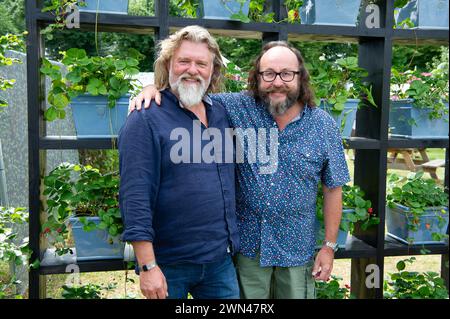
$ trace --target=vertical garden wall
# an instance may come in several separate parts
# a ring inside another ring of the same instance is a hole
[[[448,129],[446,136],[438,138],[429,137],[407,138],[390,135],[389,122],[391,104],[390,93],[391,70],[394,44],[405,44],[435,46],[448,46],[448,21],[446,29],[415,28],[410,24],[406,29],[395,27],[394,0],[357,1],[356,18],[351,23],[329,22],[330,17],[321,15],[320,5],[316,4],[314,16],[306,16],[302,9],[288,8],[283,0],[261,1],[251,1],[249,16],[237,9],[234,20],[221,19],[212,14],[204,18],[190,18],[188,13],[191,7],[185,6],[179,16],[170,13],[174,11],[168,0],[155,0],[155,7],[144,15],[123,14],[118,12],[98,13],[88,11],[80,13],[80,32],[97,29],[102,32],[134,33],[162,39],[175,30],[193,24],[205,27],[214,35],[267,41],[278,40],[297,42],[322,42],[353,43],[358,46],[357,64],[368,71],[367,80],[370,84],[375,108],[366,99],[356,113],[355,133],[345,138],[345,147],[354,150],[354,184],[359,185],[371,202],[371,207],[379,220],[378,224],[366,229],[359,224],[341,249],[336,254],[336,258],[352,258],[351,279],[352,293],[359,298],[383,298],[384,258],[391,256],[404,256],[420,254],[424,246],[402,243],[387,236],[385,229],[386,210],[388,154],[390,149],[433,148],[446,148],[445,184],[448,188]],[[27,43],[29,162],[30,245],[33,251],[33,259],[41,258],[47,246],[41,235],[44,217],[43,204],[43,179],[49,173],[46,169],[46,153],[51,150],[102,149],[115,148],[116,138],[107,137],[51,136],[46,129],[46,117],[57,117],[56,113],[46,111],[44,96],[44,76],[40,71],[45,50],[45,42],[40,30],[55,22],[51,12],[41,12],[42,4],[38,1],[26,1],[27,29],[29,33]],[[40,266],[30,271],[30,298],[45,297],[44,275],[66,273],[66,265]],[[77,266],[81,272],[90,272],[126,269],[127,263],[120,259],[102,259],[96,260],[77,261]],[[426,245],[427,253],[442,255],[442,275],[448,284],[448,256],[449,248],[447,243]],[[335,16],[348,14],[349,10],[336,7]],[[260,11],[251,7],[257,2],[264,5]],[[370,265],[376,265],[377,276],[373,276],[374,272]],[[130,62],[128,66],[132,67],[135,62]],[[51,75],[49,69],[46,75]]]

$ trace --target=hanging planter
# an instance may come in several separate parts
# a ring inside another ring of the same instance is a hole
[[[449,221],[448,210],[448,195],[441,186],[437,185],[433,179],[423,179],[424,172],[419,172],[412,176],[403,179],[393,173],[389,178],[388,185],[386,215],[387,234],[391,237],[407,244],[441,244],[448,240],[447,231]]]
[[[82,12],[104,13],[123,14],[128,14],[128,0],[84,0],[84,5],[79,5],[79,11]]]
[[[420,214],[416,219],[411,212],[411,208],[395,203],[393,207],[386,206],[386,216],[387,234],[391,237],[400,241],[406,244],[444,244],[446,239],[441,239],[437,240],[433,238],[433,234],[446,235],[449,220],[447,207],[429,207],[425,209],[424,213]]]
[[[126,120],[128,110],[129,96],[124,96],[117,100],[115,107],[111,108],[108,105],[107,97],[103,96],[82,95],[72,99],[71,106],[76,132],[78,138],[94,138],[117,137],[120,129],[122,127]]]
[[[110,259],[124,259],[124,251],[125,243],[119,240],[119,236],[111,237],[106,230],[99,229],[97,228],[90,231],[86,231],[83,229],[84,225],[77,216],[69,219],[72,227],[72,232],[75,244],[77,261]],[[99,217],[85,217],[87,221],[99,225],[101,221]]]
[[[334,110],[333,106],[324,101],[321,101],[320,108],[326,111],[332,116],[340,130],[343,138],[347,138],[351,137],[352,130],[356,119],[356,114],[358,106],[360,99],[348,99],[344,105],[344,109],[338,112]]]
[[[250,0],[203,0],[199,2],[199,17],[206,19],[215,19],[234,20],[238,20],[246,22],[250,21],[248,18]]]
[[[132,48],[127,52],[127,56],[108,56],[104,57],[96,56],[88,57],[84,49],[70,48],[64,55],[62,62],[68,72],[63,71],[60,66],[51,64],[48,60],[43,59],[43,65],[40,72],[51,78],[52,84],[48,94],[48,107],[44,114],[47,121],[65,118],[66,114],[65,107],[71,106],[78,138],[113,137],[117,135],[127,116],[129,93],[139,88],[138,80],[132,78],[139,73],[138,66],[140,61],[144,56]]]
[[[301,24],[335,25],[342,26],[356,26],[360,8],[361,0],[305,0],[300,9]]]
[[[396,10],[395,18],[397,27],[403,27],[423,29],[442,29],[449,30],[449,0],[410,0],[405,6]]]
[[[358,58],[354,56],[340,58],[334,61],[329,59],[324,53],[318,60],[307,65],[311,79],[311,84],[315,93],[315,104],[329,113],[335,120],[340,130],[342,137],[347,138],[351,136],[352,131],[356,117],[357,108],[362,105],[372,106],[376,107],[372,94],[372,89],[370,84],[365,79],[368,75],[368,71],[358,66]]]
[[[440,118],[434,119],[430,119],[429,113],[431,108],[418,108],[414,106],[414,99],[403,99],[396,101],[391,101],[390,106],[389,123],[390,135],[396,137],[402,137],[414,139],[447,139],[449,135],[449,117],[448,112],[449,106],[448,102],[444,103],[447,109],[447,114]]]
[[[106,173],[100,173],[98,169],[87,166],[62,163],[50,172],[44,179],[47,210],[46,219],[42,226],[42,235],[46,237],[50,247],[54,247],[59,256],[69,253],[73,247],[71,237],[75,244],[77,260],[124,259],[124,243],[118,239],[123,231],[123,225],[118,200],[119,181],[118,172]]]

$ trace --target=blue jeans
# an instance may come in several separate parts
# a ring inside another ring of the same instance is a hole
[[[239,288],[235,269],[230,254],[223,259],[214,263],[199,264],[185,263],[173,265],[159,265],[167,281],[169,297],[171,299],[186,299],[189,292],[194,299],[239,299]]]

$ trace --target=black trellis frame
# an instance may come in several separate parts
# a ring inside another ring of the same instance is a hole
[[[172,17],[168,15],[168,0],[155,0],[156,17],[140,17],[109,14],[100,14],[98,21],[99,31],[137,33],[155,35],[156,39],[163,39],[173,30],[192,24],[200,25],[209,29],[213,34],[246,38],[258,38],[264,41],[281,40],[296,40],[345,42],[350,41],[359,43],[359,64],[369,70],[369,79],[373,85],[373,94],[379,108],[361,108],[357,113],[356,137],[347,140],[346,147],[355,149],[355,159],[354,180],[366,192],[382,222],[372,231],[358,231],[347,244],[346,249],[338,252],[335,258],[352,258],[352,292],[362,298],[382,298],[384,263],[384,257],[419,254],[421,247],[402,245],[385,238],[385,208],[387,160],[387,148],[410,148],[415,147],[446,148],[445,173],[445,184],[448,189],[449,165],[449,140],[409,140],[388,138],[389,104],[389,85],[392,55],[392,45],[400,43],[404,44],[449,45],[449,31],[441,30],[393,30],[393,0],[378,0],[381,17],[381,28],[367,29],[362,22],[358,27],[347,27],[312,25],[296,25],[284,23],[243,23],[234,21],[191,19]],[[28,119],[29,170],[30,245],[33,252],[32,260],[39,258],[43,248],[40,242],[40,220],[41,216],[40,189],[46,158],[46,151],[52,149],[110,149],[114,142],[109,139],[88,139],[78,140],[74,137],[47,137],[43,118],[44,102],[43,88],[44,82],[39,72],[40,59],[43,55],[44,46],[40,33],[41,28],[52,22],[52,15],[40,12],[41,0],[26,0],[26,21],[29,34],[27,39]],[[30,270],[29,283],[29,297],[33,299],[45,297],[45,288],[44,275],[62,273],[66,272],[65,266],[43,266],[35,270]],[[78,265],[81,272],[89,272],[126,269],[126,265],[121,261],[80,262]],[[444,264],[448,263],[449,245],[433,245],[426,248],[432,253],[442,255],[441,274],[448,286],[448,269]],[[371,289],[364,283],[367,277],[366,266],[375,262],[380,274]],[[277,18],[286,18],[286,11],[282,0],[268,0]],[[82,29],[92,29],[95,24],[95,13],[81,13],[80,20]]]

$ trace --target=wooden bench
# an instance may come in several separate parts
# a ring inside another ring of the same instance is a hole
[[[435,159],[422,164],[421,167],[422,168],[424,172],[428,172],[433,179],[438,180],[439,180],[437,175],[436,172],[437,168],[446,166],[445,165],[445,160],[443,159]]]

